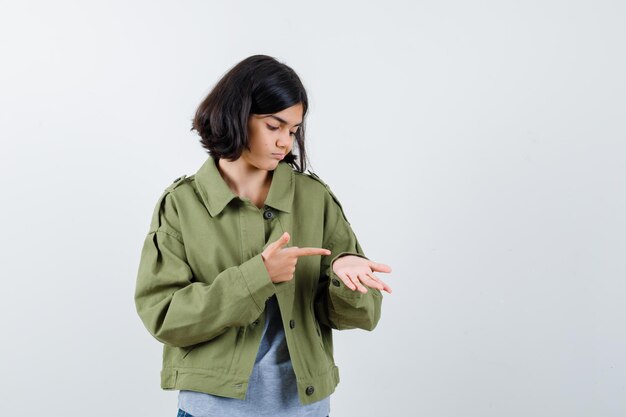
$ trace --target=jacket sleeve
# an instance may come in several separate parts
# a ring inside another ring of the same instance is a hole
[[[210,340],[223,333],[230,327],[247,325],[255,320],[264,310],[266,300],[275,293],[275,288],[270,278],[260,253],[239,265],[222,270],[209,284],[193,280],[193,273],[187,261],[184,241],[180,231],[175,203],[167,192],[162,195],[155,209],[149,232],[145,238],[139,264],[134,298],[137,312],[148,331],[160,342],[177,347],[184,347]]]
[[[321,274],[318,284],[314,306],[317,318],[321,323],[338,330],[358,328],[370,331],[376,327],[381,315],[382,293],[377,289],[365,286],[368,292],[364,294],[357,290],[352,290],[334,273],[332,266],[335,260],[346,255],[353,255],[368,259],[364,253],[336,197],[331,193],[332,199],[329,203],[328,216],[332,221],[324,227],[328,232],[329,238],[323,246],[331,251],[331,255],[321,257]]]

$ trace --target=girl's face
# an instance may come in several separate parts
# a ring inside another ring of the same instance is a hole
[[[275,169],[280,161],[292,149],[295,137],[295,133],[302,122],[303,112],[303,103],[299,103],[276,113],[270,114],[251,114],[248,121],[248,128],[249,144],[250,150],[244,149],[241,156],[248,164],[258,169],[270,171]]]

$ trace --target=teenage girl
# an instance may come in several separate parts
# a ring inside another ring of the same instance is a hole
[[[178,417],[229,416],[297,416],[326,417],[330,411],[330,396],[339,382],[339,372],[333,358],[332,329],[374,329],[380,317],[383,290],[391,294],[391,288],[375,274],[392,272],[390,266],[369,260],[365,255],[336,196],[315,173],[306,173],[305,120],[308,107],[307,93],[293,69],[269,56],[256,55],[246,58],[227,72],[198,107],[192,124],[209,156],[195,175],[178,177],[158,199],[142,249],[135,293],[136,310],[147,330],[163,344],[162,389],[178,389]]]

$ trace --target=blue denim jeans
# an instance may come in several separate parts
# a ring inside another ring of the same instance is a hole
[[[188,413],[187,413],[181,409],[178,409],[178,412],[177,417],[194,417],[194,416]],[[329,417],[328,415],[327,417]]]

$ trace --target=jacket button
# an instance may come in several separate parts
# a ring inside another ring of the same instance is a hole
[[[306,394],[310,396],[311,395],[314,393],[314,387],[312,386],[308,386],[306,389]]]
[[[295,320],[291,319],[293,320],[290,320],[289,325],[291,329],[292,327],[292,330],[295,326]]]
[[[259,320],[258,319],[256,320],[253,322],[252,321],[252,326],[255,326],[259,324]]]
[[[267,220],[271,219],[274,215],[272,211],[268,210],[266,210],[263,215],[266,220]]]
[[[332,284],[336,286],[337,287],[341,286],[340,285],[340,281],[338,279],[334,278],[332,280]]]

